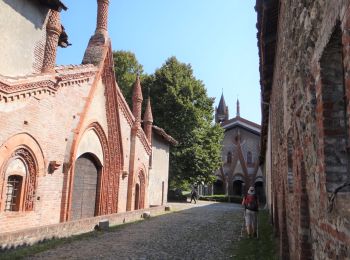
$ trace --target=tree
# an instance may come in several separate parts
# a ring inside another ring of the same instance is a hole
[[[190,65],[179,62],[175,57],[170,57],[165,64],[152,75],[142,82],[143,89],[151,88],[151,92],[152,110],[155,124],[165,129],[165,131],[179,141],[179,145],[171,149],[170,160],[170,180],[171,186],[177,186],[187,181],[191,183],[200,182],[210,182],[214,180],[214,171],[218,169],[221,163],[221,143],[223,136],[223,129],[218,125],[213,124],[213,99],[208,97],[203,83],[195,78],[192,69]]]
[[[135,54],[129,51],[113,51],[113,57],[115,68],[115,74],[118,85],[122,92],[126,100],[130,107],[132,107],[132,88],[136,78],[136,75],[139,74],[142,80],[143,74],[143,67],[137,60]]]

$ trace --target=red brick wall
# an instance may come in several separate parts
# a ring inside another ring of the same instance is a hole
[[[337,255],[341,259],[350,258],[350,230],[349,221],[350,217],[349,206],[350,193],[346,188],[337,194],[333,210],[329,212],[331,191],[346,181],[350,181],[348,161],[349,125],[350,113],[349,48],[350,39],[348,31],[350,26],[350,16],[349,1],[342,0],[320,1],[294,1],[281,1],[276,55],[270,105],[272,140],[271,138],[272,151],[271,166],[273,206],[276,231],[280,239],[280,256],[284,259],[335,259]],[[334,60],[335,55],[322,65],[322,57],[327,54],[327,47],[339,20],[340,24],[342,46],[338,46],[342,51],[343,61]],[[338,108],[343,106],[343,96],[335,94],[336,87],[341,88],[344,81],[347,109],[345,116]],[[288,147],[292,146],[292,175],[288,175]],[[324,95],[330,95],[333,99],[325,101]],[[290,187],[288,178],[293,180],[292,190]],[[340,127],[346,128],[339,134]],[[329,90],[324,90],[328,83]],[[332,134],[337,138],[332,140]]]

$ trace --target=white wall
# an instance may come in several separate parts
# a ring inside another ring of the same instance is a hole
[[[45,46],[46,30],[46,18],[48,11],[48,9],[37,4],[38,1],[18,0],[0,0],[0,33],[1,37],[0,52],[1,56],[0,63],[0,74],[4,76],[14,76],[25,75],[37,72],[39,67],[41,68]],[[35,50],[37,50],[38,55],[35,58]]]
[[[150,171],[149,182],[149,201],[150,205],[162,205],[162,184],[164,181],[164,186],[163,203],[167,202],[168,185],[169,165],[169,144],[161,139],[155,134],[153,134],[152,139],[152,167]]]

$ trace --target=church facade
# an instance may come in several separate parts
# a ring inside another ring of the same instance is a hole
[[[55,66],[57,46],[68,47],[67,35],[60,21],[60,11],[68,9],[60,0],[50,1],[6,0],[0,2],[1,17],[0,32],[4,36],[0,51],[2,58],[0,62],[0,151],[0,232],[8,232],[97,216],[135,210],[149,207],[150,203],[160,205],[166,202],[167,172],[160,177],[161,183],[148,183],[158,177],[150,175],[150,160],[152,153],[152,146],[153,122],[150,100],[148,100],[145,115],[141,115],[143,99],[139,77],[135,83],[133,97],[133,109],[129,108],[116,82],[112,54],[112,47],[107,28],[109,0],[98,0],[96,33],[91,37],[81,65]],[[161,160],[166,164],[170,161],[166,152],[157,154],[162,158],[153,158],[154,161]],[[165,146],[176,142],[165,134]],[[152,186],[152,197],[148,190]],[[160,171],[152,171],[155,176]]]
[[[260,143],[260,133],[261,129],[260,125],[254,123],[241,117],[240,116],[240,108],[238,99],[237,101],[237,110],[236,117],[229,119],[229,111],[224,99],[224,95],[222,94],[219,104],[215,111],[215,118],[216,122],[221,124],[224,129],[224,137],[222,145],[222,166],[216,172],[217,179],[213,187],[213,194],[226,194],[232,196],[241,196],[246,193],[246,192],[250,186],[255,186],[259,196],[263,201],[264,195],[264,180],[261,169],[259,165]]]

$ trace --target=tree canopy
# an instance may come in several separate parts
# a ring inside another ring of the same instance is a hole
[[[137,60],[135,54],[129,51],[113,51],[113,57],[115,70],[115,74],[119,88],[120,88],[126,100],[130,107],[132,106],[132,88],[137,74],[143,75],[143,67]]]
[[[162,128],[179,142],[177,146],[171,148],[169,176],[170,186],[177,187],[186,182],[192,183],[205,182],[210,182],[215,179],[214,173],[219,167],[221,163],[221,143],[223,136],[223,129],[218,125],[213,123],[213,99],[208,97],[203,82],[195,78],[190,64],[181,63],[175,57],[171,57],[163,64],[161,68],[157,69],[154,74],[141,78],[141,83],[143,87],[144,97],[147,97],[147,89],[150,89],[150,93],[154,122],[154,124]],[[132,93],[131,90],[132,83],[128,82],[129,89],[122,93]],[[118,63],[114,65],[118,68]]]

